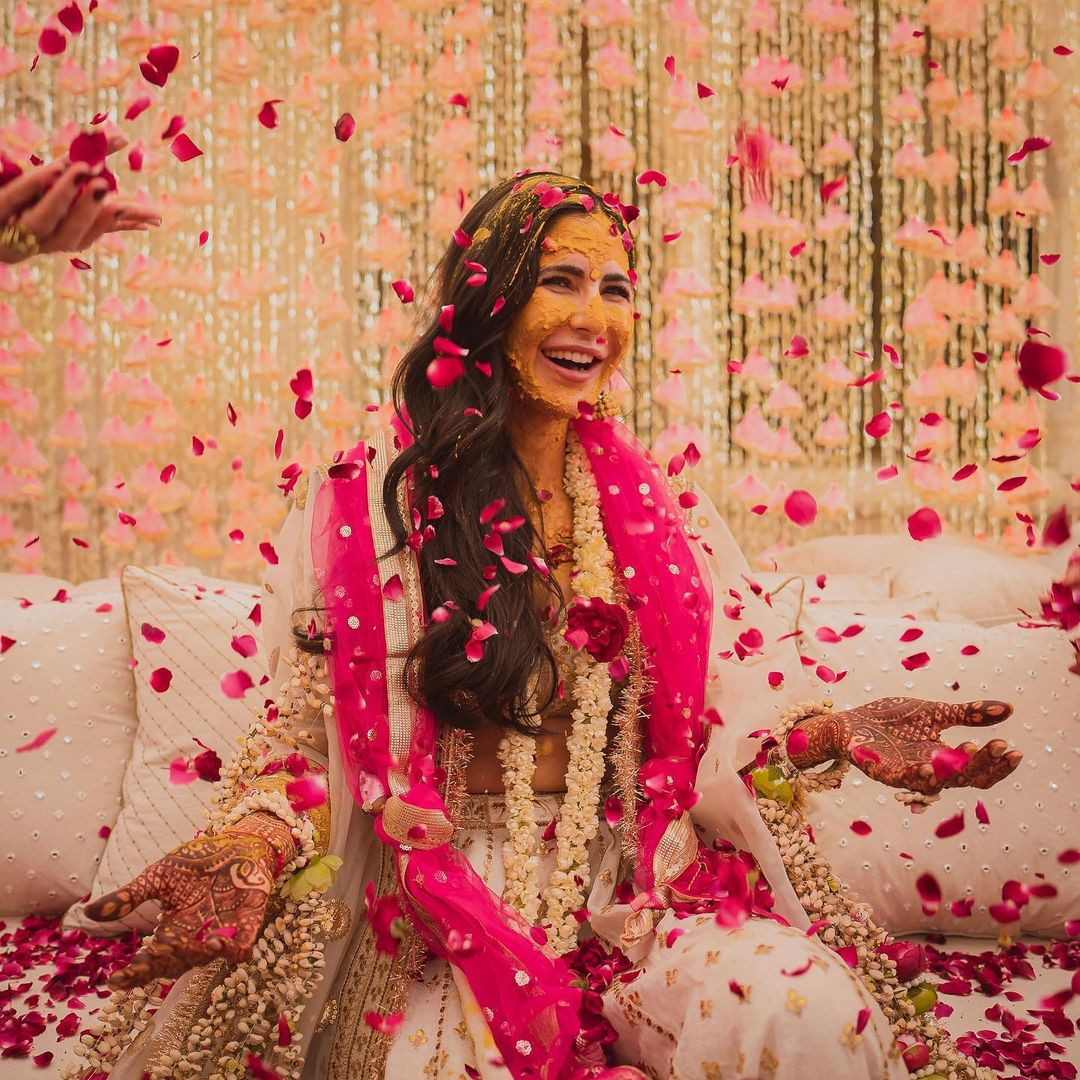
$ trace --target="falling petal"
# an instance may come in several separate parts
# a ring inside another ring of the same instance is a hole
[[[189,767],[187,762],[183,757],[178,757],[171,762],[169,768],[169,783],[175,786],[185,786],[192,783],[198,779],[198,773]]]
[[[867,822],[860,819],[851,822],[849,826],[850,830],[857,835],[862,836],[868,835],[873,831],[871,825]]]
[[[170,150],[176,159],[182,163],[201,156],[203,152],[184,132],[174,138],[170,144]]]
[[[923,541],[935,538],[941,534],[942,528],[939,515],[932,509],[928,507],[923,507],[909,516],[907,520],[908,531],[914,540]]]
[[[924,873],[916,880],[916,888],[922,904],[922,910],[925,915],[933,915],[939,910],[942,896],[940,887],[936,879],[929,873]]]
[[[1042,343],[1029,339],[1021,346],[1017,359],[1019,380],[1028,389],[1039,389],[1059,379],[1065,375],[1067,364],[1067,356],[1064,350],[1052,344]]]
[[[278,125],[278,117],[274,106],[282,101],[282,99],[272,99],[263,103],[257,116],[258,122],[264,127],[268,129],[275,129]]]
[[[251,635],[241,635],[239,636],[232,636],[230,644],[232,649],[237,653],[244,658],[249,658],[257,654],[258,648],[255,637]]]
[[[64,52],[66,48],[67,40],[65,36],[53,27],[44,27],[41,32],[38,41],[38,48],[41,54],[48,55],[58,55]]]
[[[245,670],[241,669],[223,675],[220,683],[223,694],[230,699],[241,699],[247,691],[253,687],[254,683],[250,675]]]
[[[1039,256],[1040,260],[1044,265],[1051,266],[1057,263],[1061,257],[1060,253],[1046,253]]]
[[[35,750],[47,744],[52,737],[57,733],[58,728],[54,727],[50,727],[43,730],[28,742],[15,748],[15,753],[23,753]]]
[[[285,789],[286,795],[294,811],[300,813],[325,804],[328,798],[326,779],[323,775],[307,775],[286,783]]]
[[[162,693],[168,690],[172,680],[172,673],[170,669],[164,667],[153,670],[149,678],[149,682],[151,687],[155,692]]]
[[[392,602],[400,602],[404,596],[404,587],[400,575],[394,574],[385,584],[382,591],[385,598]]]
[[[933,752],[931,756],[931,763],[938,778],[943,779],[949,779],[961,773],[968,764],[970,759],[969,755],[962,749],[943,747]]]
[[[384,1035],[394,1035],[400,1027],[404,1018],[404,1012],[401,1011],[386,1015],[372,1011],[364,1013],[365,1023],[374,1030]]]
[[[784,505],[784,512],[790,520],[800,527],[806,527],[813,523],[817,515],[817,503],[811,493],[803,490],[795,490],[786,498]]]
[[[337,120],[334,127],[335,137],[342,142],[347,142],[355,132],[356,128],[356,123],[352,114],[345,112]]]
[[[934,833],[937,838],[947,838],[955,835],[964,830],[964,811],[959,811],[958,813],[940,822],[935,828]]]
[[[637,183],[641,185],[656,184],[662,188],[667,186],[667,177],[661,171],[651,169],[643,172],[637,176]]]
[[[403,304],[407,304],[412,303],[415,297],[415,293],[413,288],[409,282],[403,279],[393,281],[391,286],[395,293]]]
[[[885,436],[891,430],[893,423],[891,416],[886,412],[881,412],[876,414],[869,420],[865,426],[866,433],[872,438],[879,439]]]

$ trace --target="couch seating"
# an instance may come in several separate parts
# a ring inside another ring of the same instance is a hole
[[[997,696],[1015,702],[1016,715],[996,732],[1025,751],[1025,761],[1010,780],[990,791],[947,794],[922,815],[910,815],[883,789],[854,774],[840,791],[817,796],[810,808],[816,837],[842,876],[894,932],[929,942],[933,970],[941,979],[938,1010],[969,1053],[1006,1076],[1076,1078],[1080,1052],[1073,1030],[1080,990],[1080,863],[1076,861],[1080,680],[1067,673],[1072,648],[1058,630],[1023,627],[1024,615],[1038,612],[1038,595],[1064,567],[1067,550],[1022,558],[955,538],[918,546],[906,536],[827,537],[770,554],[753,569],[797,642],[805,671],[838,708],[893,694],[958,701]],[[112,889],[201,826],[210,786],[191,765],[207,748],[224,757],[276,688],[268,679],[261,637],[261,593],[249,585],[210,579],[189,568],[128,566],[121,578],[73,585],[56,579],[0,574],[0,687],[0,806],[8,827],[0,844],[6,873],[0,881],[0,1046],[5,1080],[52,1074],[102,999],[107,974],[132,952],[155,915],[149,908],[104,929],[83,918],[77,900]],[[928,873],[940,885],[942,902],[925,911],[914,882]]]

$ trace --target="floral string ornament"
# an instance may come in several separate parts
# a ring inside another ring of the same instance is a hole
[[[556,863],[542,897],[550,930],[549,943],[561,955],[575,948],[579,924],[573,913],[580,909],[590,882],[587,845],[598,834],[600,786],[604,775],[608,717],[612,704],[612,676],[607,667],[621,650],[629,625],[624,611],[612,604],[614,593],[613,557],[603,530],[595,481],[578,437],[571,431],[567,441],[564,486],[573,503],[573,544],[576,573],[571,579],[575,597],[567,613],[566,639],[578,648],[573,657],[574,695],[573,727],[568,739],[567,792],[555,825]],[[503,852],[507,880],[503,898],[534,924],[541,918],[541,899],[537,887],[539,857],[536,852],[532,786],[536,765],[536,739],[511,731],[500,741],[499,758],[503,767],[509,834]]]
[[[770,763],[751,773],[758,810],[779,850],[788,877],[801,904],[812,921],[811,930],[853,968],[879,1004],[902,1050],[903,1058],[913,1077],[938,1077],[950,1080],[994,1080],[994,1072],[969,1059],[938,1025],[933,1011],[938,993],[925,979],[926,963],[921,949],[907,942],[897,941],[873,921],[871,908],[849,893],[815,843],[805,817],[806,793],[838,787],[851,762],[846,757],[817,772],[797,771],[786,755],[799,752],[800,720],[832,709],[832,700],[798,704],[783,711],[767,742]],[[924,907],[930,901],[933,883],[923,889]]]

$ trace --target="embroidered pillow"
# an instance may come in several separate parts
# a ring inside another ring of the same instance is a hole
[[[119,815],[121,784],[137,727],[129,638],[118,583],[60,602],[50,598],[69,583],[50,578],[43,591],[34,592],[44,579],[5,574],[4,588],[21,595],[48,596],[25,607],[19,599],[0,599],[0,632],[9,642],[0,654],[0,685],[4,690],[0,714],[0,816],[5,826],[0,846],[4,874],[0,880],[0,911],[16,913],[59,912],[89,891],[110,831]]]
[[[1002,928],[988,909],[1002,901],[1002,886],[1011,879],[1029,886],[1048,881],[1058,889],[1057,898],[1033,899],[1021,909],[1019,921],[1004,924],[1010,932],[1065,936],[1064,923],[1080,911],[1080,867],[1057,861],[1061,853],[1076,846],[1080,816],[1075,748],[1080,722],[1080,695],[1076,678],[1067,672],[1072,651],[1064,634],[1054,629],[1027,629],[1015,624],[984,628],[964,623],[938,623],[810,611],[804,614],[799,650],[846,677],[832,685],[822,684],[808,671],[822,696],[831,696],[837,710],[895,695],[954,702],[992,698],[1010,701],[1016,710],[1009,720],[991,729],[951,728],[943,734],[948,745],[1000,737],[1026,755],[1011,777],[989,790],[953,789],[921,814],[913,814],[895,800],[893,792],[852,769],[840,790],[812,796],[809,815],[819,845],[830,857],[838,874],[872,905],[881,923],[896,933],[944,932],[975,936],[994,935]],[[926,872],[940,884],[944,902],[936,914],[924,915],[915,881]],[[839,634],[849,625],[862,625],[862,632],[832,644],[816,639],[817,630],[826,626]],[[962,812],[963,828],[953,835],[936,836],[935,829]],[[971,902],[969,915],[949,910],[953,901]],[[853,821],[865,822],[873,831],[863,836],[850,829]],[[979,824],[976,806],[981,801],[990,824]],[[918,628],[923,632],[917,639],[903,642],[900,635]]]
[[[256,586],[208,578],[196,569],[165,566],[145,568],[130,565],[122,572],[123,592],[132,645],[138,730],[123,780],[122,809],[105,850],[92,892],[95,898],[123,884],[164,853],[205,827],[211,786],[204,780],[176,783],[169,766],[179,758],[188,761],[203,751],[197,739],[227,760],[235,748],[235,742],[259,712],[267,694],[260,631],[250,617],[261,595]],[[87,920],[79,904],[69,909],[64,925],[100,933],[151,929],[158,910],[148,903],[127,918],[108,925]],[[235,671],[245,671],[253,684],[241,697],[228,697],[222,686],[223,677]],[[254,637],[258,651],[247,659],[230,645],[234,637]]]

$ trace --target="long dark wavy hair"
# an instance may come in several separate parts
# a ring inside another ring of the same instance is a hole
[[[625,226],[637,213],[610,194],[602,198],[588,184],[554,173],[532,173],[499,182],[469,210],[436,268],[419,325],[425,328],[397,366],[391,383],[392,402],[414,440],[389,465],[382,492],[385,512],[395,538],[394,546],[378,558],[386,558],[423,539],[417,555],[428,624],[406,659],[406,688],[414,701],[430,709],[439,722],[473,731],[487,721],[534,736],[544,730],[531,718],[553,703],[559,675],[536,604],[536,572],[511,574],[483,543],[492,525],[481,523],[481,511],[497,500],[503,502],[496,520],[524,518],[522,526],[501,534],[506,557],[528,565],[528,553],[541,554],[529,511],[539,516],[540,500],[509,438],[512,369],[502,351],[508,326],[533,295],[539,277],[541,242],[548,225],[561,214],[586,212],[590,201],[611,220],[613,231],[625,237],[631,271],[635,262]],[[448,338],[465,350],[464,375],[442,390],[432,386],[427,369],[437,355],[436,338]],[[478,618],[491,623],[499,632],[485,642],[483,660],[471,663],[464,650]],[[404,519],[396,499],[400,481],[411,470],[413,520]],[[323,637],[295,624],[292,632],[299,647],[314,654],[323,650]],[[542,580],[553,606],[561,611],[565,600],[552,574]],[[529,683],[535,672],[548,691],[544,701],[529,701]],[[563,192],[563,200],[540,199],[546,184]],[[478,596],[495,584],[500,585],[479,612]],[[440,313],[453,306],[451,330],[440,323]],[[431,612],[441,606],[450,616],[443,621],[430,621]],[[477,285],[477,273],[486,273],[486,281]]]

